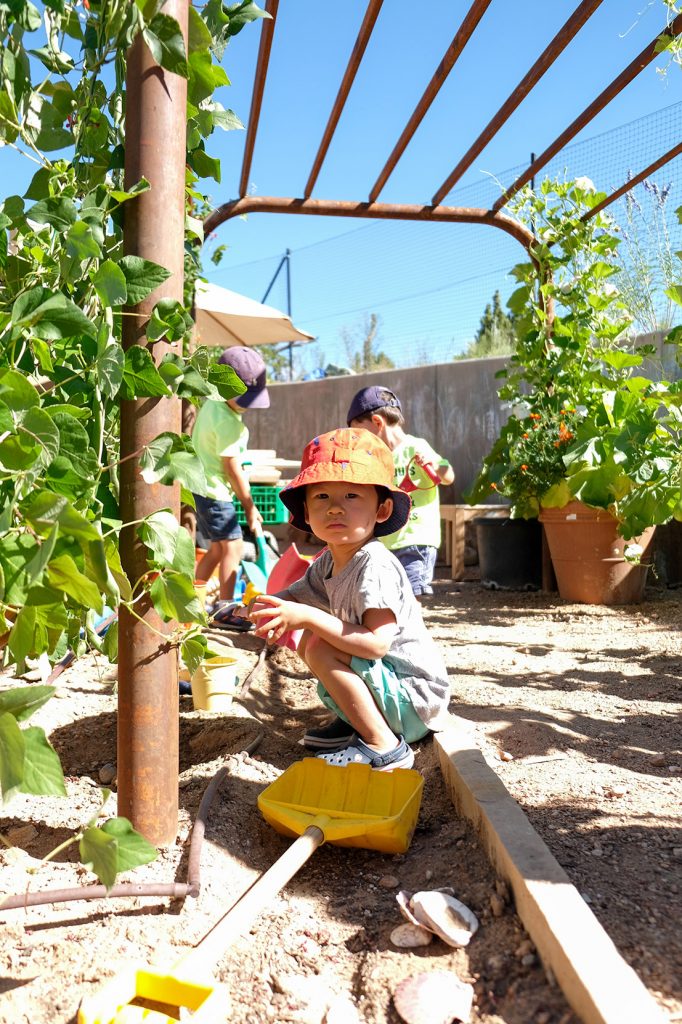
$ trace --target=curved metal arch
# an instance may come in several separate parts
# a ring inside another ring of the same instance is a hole
[[[533,235],[524,225],[510,217],[495,211],[477,208],[343,201],[279,197],[246,196],[221,205],[205,218],[203,223],[205,236],[233,217],[250,212],[275,213],[418,221],[424,222],[486,224],[502,230],[518,241],[529,254],[531,245],[535,240]]]

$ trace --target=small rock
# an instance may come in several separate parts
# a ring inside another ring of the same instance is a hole
[[[668,772],[671,774],[675,775],[679,774],[682,770],[678,765],[669,765],[668,768]]]
[[[536,962],[536,958],[534,954],[529,953],[521,958],[521,965],[525,967],[529,967],[533,966]]]
[[[551,1014],[547,1011],[542,1010],[537,1013],[535,1017],[535,1024],[549,1024],[551,1018]]]
[[[28,843],[38,835],[37,829],[31,824],[15,827],[11,829],[6,833],[5,837],[12,846],[21,846]]]
[[[505,762],[509,762],[514,760],[514,756],[509,752],[505,750],[499,750],[499,756],[500,760]]]
[[[602,857],[603,855],[603,851],[601,847],[597,845],[593,848],[591,852],[592,856],[597,857]]]
[[[393,929],[390,936],[390,940],[397,948],[416,948],[421,946],[425,946],[431,943],[433,938],[433,933],[423,927],[409,923],[404,923]]]
[[[530,939],[524,939],[519,945],[514,952],[514,954],[517,959],[521,959],[525,956],[534,952],[535,948],[534,945]]]
[[[674,847],[672,850],[672,857],[678,860],[682,860],[682,847]]]
[[[504,912],[504,902],[496,892],[490,895],[490,905],[494,917],[498,918],[502,916]]]
[[[396,1010],[406,1024],[450,1024],[454,1021],[467,1023],[470,1019],[474,990],[470,984],[462,982],[450,971],[435,971],[428,973],[421,973],[408,978],[399,983],[394,992],[393,998]]]
[[[385,875],[380,878],[378,883],[382,888],[389,889],[397,888],[399,884],[399,880],[396,876],[392,875]]]
[[[617,784],[608,786],[605,791],[605,796],[613,798],[619,798],[625,796],[628,792],[627,787],[621,784]]]
[[[650,762],[652,766],[657,767],[665,767],[667,763],[667,759],[665,753],[657,753],[651,757]]]
[[[433,877],[433,870],[429,869],[426,869],[424,877],[427,882],[431,880]]]
[[[116,777],[116,765],[109,763],[107,763],[101,767],[98,773],[99,782],[106,786],[110,785]]]

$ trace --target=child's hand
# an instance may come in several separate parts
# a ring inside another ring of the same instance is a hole
[[[414,457],[415,462],[436,485],[441,482],[437,468],[421,454],[416,453]]]
[[[284,633],[304,627],[305,612],[303,606],[291,601],[285,601],[272,595],[261,594],[254,602],[248,617],[256,626],[255,635],[262,637],[269,643],[276,643]]]

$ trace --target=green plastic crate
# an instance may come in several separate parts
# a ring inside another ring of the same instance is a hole
[[[289,519],[289,513],[279,497],[279,493],[283,485],[264,485],[252,484],[250,490],[255,504],[262,517],[264,524],[274,524],[287,523]],[[246,524],[246,516],[240,502],[235,497],[234,502],[237,517],[239,524]]]

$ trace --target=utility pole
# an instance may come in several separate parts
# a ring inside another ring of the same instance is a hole
[[[135,345],[147,346],[157,364],[173,347],[162,342],[149,346],[144,331],[153,307],[161,297],[183,300],[187,80],[158,66],[140,34],[128,52],[126,111],[125,188],[130,188],[144,176],[152,188],[125,204],[124,253],[154,261],[171,271],[170,278],[140,303],[127,308],[123,323],[123,345],[126,350]],[[167,638],[172,626],[161,621],[147,597],[136,602],[137,617],[121,607],[119,622],[118,747],[118,809],[152,844],[171,843],[177,835],[179,746],[177,650]],[[136,538],[136,522],[157,510],[169,507],[180,520],[180,488],[145,484],[139,473],[139,452],[162,431],[181,432],[181,404],[178,398],[142,398],[121,403],[121,552],[123,568],[134,584],[147,571],[145,548]],[[168,0],[163,11],[177,20],[187,41],[189,0]]]
[[[287,314],[290,319],[292,315],[291,300],[291,250],[287,248],[269,284],[261,301],[265,303],[275,282],[277,279],[283,267],[285,267],[286,279],[287,307]],[[288,344],[289,374],[289,380],[293,382],[293,341]]]

